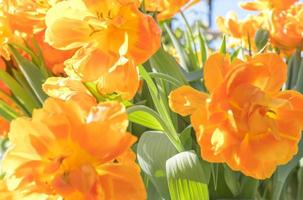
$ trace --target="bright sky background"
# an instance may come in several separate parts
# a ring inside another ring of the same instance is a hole
[[[254,13],[252,12],[241,9],[238,5],[239,2],[250,1],[255,1],[253,0],[214,0],[213,4],[212,23],[212,29],[216,30],[217,29],[216,25],[215,20],[217,16],[226,16],[226,14],[230,11],[235,11],[238,15],[239,19],[243,19],[247,15],[251,13],[252,14]],[[209,9],[206,0],[201,0],[201,3],[200,3],[185,11],[186,16],[189,21],[191,21],[195,19],[202,19],[206,22],[207,22],[208,10]],[[173,25],[177,26],[183,26],[183,24],[182,20],[180,20]],[[299,0],[302,1],[303,3],[303,0]]]
[[[249,12],[242,9],[238,6],[238,3],[241,2],[246,1],[250,1],[248,0],[214,0],[213,4],[212,23],[212,27],[213,29],[217,29],[216,25],[215,20],[217,16],[224,16],[230,11],[234,11],[238,14],[239,18],[240,19],[245,17]],[[203,19],[203,21],[207,22],[208,18],[208,11],[209,9],[206,0],[201,0],[201,3],[197,4],[191,8],[186,11],[185,12],[186,16],[189,21],[191,21],[195,19]],[[180,20],[174,24],[176,25],[174,26],[183,26],[183,24],[182,20]],[[176,17],[179,18],[179,16]],[[252,1],[254,0],[249,0]]]

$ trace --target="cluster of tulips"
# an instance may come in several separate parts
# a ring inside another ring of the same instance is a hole
[[[303,198],[303,168],[299,166],[299,161],[303,156],[303,144],[300,140],[303,127],[303,62],[301,54],[303,47],[303,4],[295,0],[259,0],[241,3],[242,8],[257,12],[240,22],[234,14],[216,19],[219,28],[225,35],[219,51],[207,49],[207,42],[200,27],[193,29],[182,12],[187,29],[181,37],[177,37],[169,25],[174,15],[201,1],[194,0],[1,0],[0,5],[0,137],[1,141],[0,184],[0,200],[27,200],[137,200],[144,199],[201,200],[230,198],[239,199],[270,199],[277,200],[285,198]],[[286,183],[296,180],[294,186]],[[175,49],[172,56],[168,49]],[[230,47],[226,41],[232,41]],[[295,188],[295,192],[286,192]]]

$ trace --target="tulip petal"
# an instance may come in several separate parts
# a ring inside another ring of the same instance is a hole
[[[179,114],[183,116],[189,115],[194,113],[195,110],[199,108],[199,106],[204,105],[205,100],[208,98],[208,95],[204,93],[198,91],[188,86],[183,86],[171,92],[169,96],[169,104],[171,109]]]

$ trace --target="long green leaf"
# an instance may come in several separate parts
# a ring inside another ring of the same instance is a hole
[[[203,67],[207,59],[207,45],[205,41],[204,37],[200,30],[199,30],[198,34],[200,43],[200,45],[201,56]]]
[[[140,65],[139,70],[140,74],[147,84],[153,101],[156,108],[163,122],[164,120],[166,124],[164,128],[165,132],[171,141],[180,152],[184,150],[183,149],[181,142],[175,129],[169,114],[169,111],[166,105],[163,101],[163,98],[161,98],[161,95],[153,81],[145,69],[141,66]]]
[[[172,200],[209,200],[208,188],[206,183],[208,182],[207,178],[208,176],[201,166],[201,162],[196,154],[192,152],[183,152],[176,155],[169,159],[166,163],[166,168],[167,178],[169,186],[170,195]]]
[[[256,195],[259,184],[259,181],[255,179],[249,177],[243,176],[241,182],[241,188],[240,197],[244,199],[254,199],[254,198]]]
[[[224,35],[222,41],[221,45],[220,50],[221,53],[226,54],[227,52],[226,36],[227,35]]]
[[[240,193],[241,189],[239,179],[239,175],[238,173],[231,170],[228,166],[224,165],[224,175],[225,181],[230,190],[233,194],[234,196],[238,196]]]
[[[25,92],[29,95],[30,95],[33,100],[34,100],[36,105],[41,105],[34,92],[26,80],[21,72],[15,69],[12,69],[12,74],[15,79],[16,80],[18,81],[21,86],[22,84],[22,88],[23,87]]]
[[[303,60],[302,58],[299,69],[298,76],[295,89],[301,93],[303,93]]]
[[[194,34],[190,25],[186,17],[182,11],[180,12],[183,19],[184,20],[187,32],[186,31],[187,38],[188,50],[190,55],[192,66],[195,69],[199,69],[198,60],[198,51],[195,40]]]
[[[22,106],[24,106],[29,113],[31,113],[32,112],[34,108],[37,108],[41,106],[39,104],[35,104],[35,100],[28,94],[25,91],[24,93],[24,88],[13,78],[7,73],[5,71],[1,70],[0,71],[0,80],[1,80],[9,87],[11,91]]]
[[[166,30],[178,54],[180,58],[180,64],[184,69],[188,70],[189,60],[188,56],[187,55],[179,41],[170,28],[165,22],[164,24],[165,30]]]
[[[165,81],[170,83],[176,87],[178,87],[182,86],[182,82],[181,82],[173,77],[169,75],[161,73],[153,72],[149,73],[149,74],[151,78],[155,78],[165,80]]]
[[[292,55],[288,61],[288,75],[286,85],[288,90],[289,89],[294,89],[294,87],[297,87],[297,90],[301,91],[301,85],[302,77],[297,76],[303,72],[300,69],[302,57],[301,59],[301,50],[297,49],[295,53]]]
[[[32,43],[35,48],[36,51],[35,51],[37,55],[37,57],[39,60],[39,65],[38,65],[41,70],[41,71],[45,77],[51,76],[52,74],[48,69],[46,66],[46,64],[44,58],[43,53],[38,43],[35,38],[32,38]]]
[[[137,154],[138,162],[142,170],[147,174],[151,181],[154,185],[161,196],[165,199],[169,199],[169,192],[166,175],[166,161],[171,157],[177,154],[178,152],[164,133],[160,132],[152,131],[144,132],[138,143],[137,150]]]
[[[0,100],[0,114],[3,118],[9,122],[14,119],[18,117],[18,115],[7,103],[2,100]]]
[[[31,87],[35,93],[40,102],[43,103],[47,96],[43,90],[42,89],[42,85],[47,77],[44,77],[43,73],[40,71],[38,67],[37,67],[31,62],[23,57],[22,56],[12,45],[9,45],[10,48],[13,55],[17,62],[20,69],[28,83]]]
[[[181,82],[181,83],[186,84],[187,84],[187,82],[184,75],[181,70],[182,69],[173,57],[169,54],[162,48],[160,48],[155,55],[153,55],[150,59],[150,63],[152,68],[158,72],[165,74],[168,74]]]
[[[297,176],[298,176],[298,185],[297,196],[297,200],[301,200],[303,197],[303,189],[302,191],[303,187],[303,166],[299,166],[301,167],[299,168]]]

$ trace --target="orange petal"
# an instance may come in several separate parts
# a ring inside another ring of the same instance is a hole
[[[100,103],[99,105],[92,107],[87,117],[84,125],[79,130],[75,130],[71,137],[80,144],[79,145],[92,155],[97,156],[99,160],[106,161],[110,160],[122,153],[132,145],[136,140],[136,138],[126,131],[128,125],[127,116],[125,109],[120,103],[114,102],[108,102],[104,103]],[[87,134],[80,134],[82,130]],[[104,130],[101,134],[100,130]],[[103,144],[100,146],[100,142]],[[107,141],[103,143],[102,141]]]
[[[45,21],[47,28],[46,30],[45,41],[52,46],[56,48],[64,50],[68,50],[80,47],[88,41],[90,34],[92,30],[89,25],[84,19],[90,15],[85,9],[85,5],[81,0],[77,0],[72,2],[68,1],[59,2],[48,11],[46,16]]]
[[[128,100],[133,98],[137,91],[139,86],[139,76],[138,72],[137,67],[133,65],[131,61],[128,61],[127,63],[123,65],[117,66],[115,70],[101,75],[97,82],[97,87],[100,93],[104,95],[115,93],[117,93],[121,95],[124,99],[128,99]]]
[[[160,48],[161,40],[161,29],[152,17],[144,14],[137,9],[135,5],[123,6],[118,14],[126,20],[128,20],[120,28],[126,32],[128,36],[129,43],[128,44],[128,51],[127,56],[133,59],[136,64],[140,64],[144,62],[156,52]]]
[[[45,37],[45,31],[43,31],[36,34],[35,33],[35,38],[39,46],[42,51],[43,56],[46,66],[50,69],[56,74],[64,73],[64,61],[70,58],[71,58],[74,53],[74,51],[64,51],[56,49],[52,47],[44,41]]]
[[[287,140],[277,140],[270,134],[262,134],[252,139],[245,139],[239,147],[239,152],[237,156],[239,160],[237,170],[241,170],[245,175],[253,177],[257,179],[263,179],[270,178],[274,172],[278,165],[284,164],[288,162],[296,153],[298,148],[297,147],[297,143]]]
[[[119,55],[108,52],[106,52],[99,48],[96,48],[92,43],[91,45],[83,47],[76,52],[73,57],[65,62],[65,65],[70,65],[84,82],[88,82],[97,80],[103,74],[107,74],[111,67],[113,67],[115,64],[119,59]]]
[[[203,105],[208,96],[207,94],[200,92],[188,86],[183,86],[171,92],[169,96],[169,104],[171,109],[175,112],[183,116],[189,115],[193,113],[199,106]]]
[[[216,53],[216,54],[211,55],[206,62],[204,68],[204,74],[205,84],[210,93],[212,93],[216,88],[222,84],[228,71],[232,69],[232,67],[229,56],[225,56],[225,55],[220,53]]]
[[[291,120],[292,122],[291,124],[295,125],[299,128],[303,128],[303,96],[299,92],[290,90],[285,91],[281,92],[277,95],[277,98],[281,99],[285,99],[290,104],[286,107],[287,106],[278,109],[277,111],[281,117],[282,120]]]
[[[58,98],[66,101],[69,100],[74,100],[84,108],[86,107],[88,108],[92,105],[96,104],[96,99],[91,95],[87,89],[83,84],[81,81],[70,78],[55,77],[51,77],[46,80],[42,86],[44,91],[51,97]]]
[[[117,158],[117,163],[109,164],[101,167],[101,169],[105,174],[100,177],[100,181],[104,190],[105,195],[105,199],[146,199],[146,193],[144,185],[140,176],[140,168],[135,164],[134,159],[134,152],[129,151]]]
[[[284,62],[280,56],[274,53],[265,53],[256,56],[249,60],[247,64],[244,64],[236,68],[230,73],[228,79],[227,86],[230,91],[241,84],[251,84],[261,89],[266,92],[273,94],[278,92],[281,88],[283,84],[286,80],[287,70],[287,66]]]

